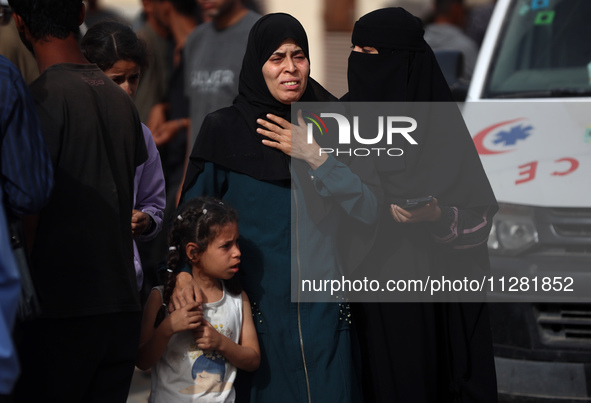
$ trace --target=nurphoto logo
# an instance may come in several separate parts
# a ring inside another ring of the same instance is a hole
[[[402,156],[404,152],[403,148],[393,146],[397,138],[402,138],[411,145],[418,145],[417,141],[410,134],[417,129],[418,125],[414,118],[406,116],[388,116],[384,115],[372,116],[366,114],[349,116],[345,114],[333,112],[320,112],[316,114],[305,110],[303,114],[307,130],[307,142],[311,145],[314,141],[314,132],[319,133],[320,136],[330,136],[328,127],[336,124],[338,129],[338,143],[332,138],[331,147],[321,147],[318,153],[323,154],[345,155],[363,157],[372,155],[381,156],[381,155],[395,157]],[[336,132],[331,129],[331,133]]]

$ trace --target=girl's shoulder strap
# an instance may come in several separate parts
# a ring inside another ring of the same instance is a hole
[[[153,287],[152,290],[157,290],[160,294],[160,295],[163,300],[163,296],[164,288],[163,286],[155,286],[157,287]]]

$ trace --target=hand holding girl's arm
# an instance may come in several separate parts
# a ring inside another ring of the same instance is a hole
[[[260,361],[260,352],[257,335],[254,326],[250,304],[248,298],[244,292],[242,292],[243,310],[243,320],[241,333],[238,345],[232,341],[232,340],[218,332],[211,324],[204,320],[203,322],[195,332],[195,338],[198,347],[203,350],[215,350],[222,354],[226,359],[238,368],[248,371],[254,371],[259,367]]]
[[[136,364],[141,370],[146,370],[152,367],[160,358],[173,334],[183,331],[196,329],[200,324],[202,320],[203,314],[199,304],[195,302],[189,303],[182,308],[173,312],[162,321],[157,328],[153,328],[159,310],[163,303],[161,295],[159,291],[153,290],[150,295],[146,304],[144,311],[141,328],[140,343]]]
[[[173,312],[175,310],[180,309],[188,304],[201,303],[203,299],[201,290],[197,282],[193,280],[193,276],[188,272],[182,271],[177,274],[176,279],[175,287],[169,303],[169,312]]]

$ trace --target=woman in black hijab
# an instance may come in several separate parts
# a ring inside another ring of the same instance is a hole
[[[240,242],[242,262],[237,276],[250,299],[261,350],[261,366],[251,375],[240,372],[237,381],[237,401],[274,402],[281,400],[292,402],[359,402],[362,398],[352,359],[352,347],[347,308],[339,304],[291,302],[294,255],[290,253],[296,239],[305,240],[323,252],[322,256],[307,254],[297,255],[304,268],[314,258],[317,268],[338,269],[336,261],[331,254],[333,239],[318,229],[335,228],[341,211],[326,201],[322,193],[338,182],[338,188],[334,192],[345,192],[349,215],[369,222],[376,218],[376,199],[372,192],[343,164],[332,158],[324,158],[317,167],[313,160],[284,147],[286,132],[279,148],[256,130],[263,128],[256,122],[269,114],[289,125],[291,103],[297,101],[327,101],[335,99],[309,76],[308,42],[304,29],[297,20],[286,14],[270,14],[261,18],[253,27],[250,33],[240,75],[239,94],[232,106],[209,114],[204,121],[193,150],[184,187],[183,200],[203,195],[215,196],[232,204],[240,213]],[[292,222],[295,216],[311,217],[302,228],[293,233]],[[303,158],[290,160],[290,155]]]
[[[377,270],[382,279],[407,277],[417,279],[426,278],[427,274],[488,273],[488,255],[486,243],[497,204],[470,136],[430,48],[423,39],[423,31],[421,21],[400,7],[373,11],[356,21],[352,37],[354,49],[349,58],[348,71],[349,92],[342,100],[353,102],[424,102],[430,114],[417,145],[405,149],[404,156],[394,164],[387,159],[376,159],[381,184],[389,209],[384,209],[379,224],[377,239],[364,267]],[[363,383],[366,402],[496,402],[496,382],[488,316],[485,305],[480,303],[362,303],[354,306],[355,321],[360,334],[363,362]],[[414,210],[403,210],[397,200],[433,195],[433,202]]]

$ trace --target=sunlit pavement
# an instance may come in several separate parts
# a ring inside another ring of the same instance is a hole
[[[140,370],[136,368],[133,377],[129,395],[126,403],[147,403],[150,392],[150,387],[151,383],[150,378],[150,374]]]

